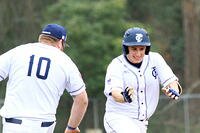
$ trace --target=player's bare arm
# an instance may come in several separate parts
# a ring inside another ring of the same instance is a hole
[[[123,103],[125,102],[124,99],[123,95],[121,93],[124,91],[120,88],[113,88],[110,94],[116,102]]]
[[[82,120],[87,108],[88,104],[88,99],[86,91],[83,91],[83,92],[76,96],[75,95],[73,99],[74,101],[74,102],[72,106],[71,113],[68,123],[68,125],[65,131],[65,133],[78,133],[81,131],[78,128],[79,125],[81,121]]]

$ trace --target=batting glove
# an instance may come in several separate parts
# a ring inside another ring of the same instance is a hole
[[[133,88],[131,88],[127,87],[124,92],[121,92],[122,96],[123,95],[125,103],[126,102],[131,103],[133,100],[133,92],[134,94]]]
[[[175,89],[171,88],[164,88],[162,89],[165,94],[169,97],[176,100],[180,97],[180,95]]]

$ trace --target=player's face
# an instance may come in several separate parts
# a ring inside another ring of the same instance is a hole
[[[135,63],[140,63],[142,61],[145,54],[146,46],[131,46],[127,48],[129,49],[128,50],[129,52],[127,56],[130,62]]]

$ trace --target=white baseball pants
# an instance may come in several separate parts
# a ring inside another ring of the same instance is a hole
[[[142,121],[135,119],[132,118],[127,116],[115,113],[106,112],[104,116],[104,127],[107,133],[147,133],[147,129],[148,121]]]
[[[42,121],[26,119],[22,119],[21,125],[20,123],[19,125],[18,121],[12,121],[8,122],[7,120],[7,123],[5,118],[2,118],[3,124],[3,132],[1,133],[53,133],[56,123],[57,122],[53,122],[53,124],[49,125],[48,124],[43,126],[41,125],[42,123]]]

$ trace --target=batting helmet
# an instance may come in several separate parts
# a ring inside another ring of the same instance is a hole
[[[128,46],[146,46],[146,50],[145,53],[147,56],[150,50],[151,43],[150,42],[149,36],[146,30],[142,28],[136,27],[132,28],[130,28],[125,32],[122,43],[123,51],[124,54],[128,54],[129,53],[128,48]]]

